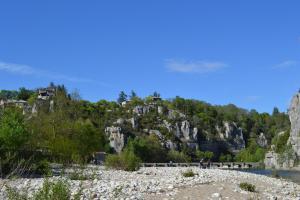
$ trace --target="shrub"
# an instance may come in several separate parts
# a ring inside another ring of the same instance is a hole
[[[224,155],[223,153],[222,153],[219,158],[219,161],[222,162],[231,162],[232,160],[232,156],[229,154]]]
[[[198,150],[196,150],[195,154],[197,159],[201,160],[202,159],[210,160],[214,157],[214,153],[209,151],[205,151],[205,152]]]
[[[81,181],[85,180],[89,180],[94,179],[94,175],[84,174],[83,170],[74,170],[73,172],[69,174],[69,178],[72,180],[81,180]]]
[[[120,155],[108,155],[105,160],[105,166],[109,168],[117,169],[121,169],[122,163]]]
[[[176,150],[172,150],[168,152],[168,160],[171,161],[178,163],[182,162],[184,163],[191,162],[191,157],[187,155],[182,152],[174,151]]]
[[[71,199],[71,192],[67,183],[61,180],[55,183],[48,182],[47,178],[44,182],[42,187],[39,191],[34,194],[32,198],[29,198],[26,194],[22,194],[20,193],[16,190],[10,187],[6,186],[7,188],[7,196],[8,200],[57,200],[67,200]]]
[[[245,149],[241,150],[236,156],[236,161],[245,162],[259,162],[263,160],[264,160],[265,156],[266,150],[258,146],[255,140],[254,139],[250,139],[249,146]]]
[[[106,159],[105,164],[106,167],[121,170],[130,171],[134,171],[138,169],[141,161],[140,158],[135,155],[134,152],[128,149],[126,149],[119,155],[108,155]]]
[[[186,177],[193,177],[199,174],[194,173],[191,169],[189,170],[188,170],[182,173],[183,176]]]
[[[286,132],[283,133],[285,134],[279,135],[273,139],[273,141],[275,144],[275,149],[276,153],[280,153],[281,154],[285,152],[287,148],[287,143],[290,136],[290,131],[286,131]]]
[[[156,162],[164,162],[168,161],[166,160],[167,154],[166,156],[166,151],[162,146],[160,141],[157,137],[157,136],[152,134],[152,135],[145,137],[137,137],[133,139],[130,138],[128,141],[127,148],[134,152],[134,154],[140,158],[143,162],[147,163],[147,162],[151,163]]]
[[[52,183],[47,180],[45,180],[43,184],[43,187],[34,195],[33,199],[36,200],[69,200],[71,197],[71,193],[69,187],[69,186],[66,182],[62,181],[61,180],[55,183]]]
[[[26,194],[21,194],[15,189],[8,186],[6,186],[7,198],[9,200],[25,200],[29,199],[27,198]]]
[[[33,168],[35,172],[36,173],[40,175],[42,175],[51,176],[52,174],[51,168],[49,162],[46,160],[42,160],[38,162],[36,162],[38,163],[34,165]]]
[[[255,185],[249,183],[243,182],[245,183],[240,183],[239,187],[243,190],[246,191],[251,192],[255,192],[256,190],[256,189]]]

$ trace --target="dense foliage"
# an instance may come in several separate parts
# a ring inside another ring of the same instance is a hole
[[[132,129],[126,121],[122,127],[130,137],[124,150],[120,155],[109,155],[107,161],[107,165],[118,167],[128,170],[132,170],[136,168],[139,162],[185,162],[198,161],[202,159],[228,161],[236,160],[241,161],[261,161],[272,140],[278,152],[282,152],[287,139],[290,126],[289,120],[286,113],[281,113],[276,107],[272,114],[258,112],[254,110],[249,111],[239,108],[232,104],[224,106],[216,106],[200,101],[178,97],[168,100],[161,100],[155,103],[162,107],[163,115],[151,110],[138,120],[138,128]],[[160,94],[156,92],[149,97],[142,99],[132,90],[129,96],[125,92],[121,92],[116,102],[103,100],[94,103],[82,100],[77,92],[68,93],[64,86],[51,84],[56,88],[55,96],[46,101],[38,100],[35,91],[22,88],[18,91],[0,90],[0,99],[18,99],[27,100],[30,105],[36,105],[38,112],[24,115],[19,107],[6,107],[0,109],[0,141],[1,175],[9,174],[14,167],[9,164],[12,159],[16,164],[24,160],[30,160],[35,166],[31,167],[41,171],[47,171],[47,162],[58,162],[66,164],[90,162],[94,152],[104,151],[110,153],[114,153],[109,146],[108,139],[104,132],[105,128],[112,125],[119,118],[129,119],[132,115],[132,109],[138,105],[152,104],[153,97],[159,98]],[[214,154],[209,151],[192,150],[182,144],[177,150],[168,150],[162,146],[158,138],[153,135],[145,135],[141,130],[150,129],[159,130],[167,139],[175,140],[174,135],[168,132],[168,130],[160,126],[156,119],[165,120],[167,110],[176,110],[174,122],[180,118],[180,113],[186,116],[193,127],[197,127],[199,131],[199,140],[205,142],[219,142],[219,137],[217,127],[221,127],[223,122],[233,122],[243,129],[244,136],[247,148],[241,151],[237,156],[225,150],[220,154]],[[259,147],[256,141],[260,133],[264,133],[269,143],[267,148]],[[282,131],[287,131],[283,136],[276,135]],[[126,106],[120,104],[127,101]]]
[[[249,146],[245,149],[240,152],[239,153],[236,157],[237,162],[238,161],[245,162],[259,162],[263,160],[265,156],[265,152],[266,150],[258,146],[255,140],[251,139],[249,142]]]

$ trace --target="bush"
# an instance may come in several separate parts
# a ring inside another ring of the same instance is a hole
[[[242,190],[250,192],[255,192],[256,190],[256,189],[255,185],[249,183],[243,182],[245,183],[241,183],[239,186]]]
[[[51,168],[49,162],[46,160],[42,160],[38,162],[33,166],[33,168],[35,172],[36,173],[40,175],[42,175],[51,176],[52,174]]]
[[[126,149],[119,155],[108,155],[105,161],[105,165],[106,167],[121,170],[130,171],[134,171],[139,169],[140,163],[141,162],[140,158],[135,155],[134,152],[128,149]]]
[[[183,176],[186,177],[193,177],[199,174],[194,173],[191,169],[189,170],[188,170],[182,173]]]
[[[106,167],[116,169],[121,169],[122,167],[121,168],[122,164],[121,157],[120,155],[108,155],[105,160],[105,163],[104,163]]]
[[[82,172],[84,171],[76,171],[76,170],[70,174],[69,177],[71,180],[82,180],[80,181],[86,180],[90,180],[94,177],[87,175],[86,175]]]
[[[224,155],[223,153],[222,153],[219,158],[219,161],[222,162],[231,162],[232,160],[232,156],[229,154]]]
[[[157,136],[152,134],[152,135],[145,137],[137,137],[133,139],[130,138],[128,141],[127,148],[134,152],[136,156],[138,156],[142,161],[143,162],[147,163],[160,162],[164,162],[168,161],[166,160],[167,154],[166,156],[166,151],[162,146],[160,141],[157,137]]]
[[[290,136],[290,131],[286,131],[285,133],[274,138],[272,142],[275,144],[275,149],[276,153],[280,153],[281,154],[285,152],[287,148],[287,143]]]
[[[7,152],[6,152],[3,154],[1,154],[2,153],[0,149],[0,177],[1,178],[7,178],[18,177],[23,175],[30,170],[32,160],[30,159],[25,160],[25,159],[20,157],[17,153]]]
[[[6,186],[7,198],[9,200],[27,200],[28,198],[26,194],[21,194],[18,192],[17,191],[17,190],[8,186]]]
[[[191,157],[187,155],[182,152],[174,151],[176,150],[172,150],[170,151],[169,151],[167,156],[169,161],[172,161],[176,163],[186,163],[191,162]]]
[[[255,140],[254,139],[250,139],[250,141],[249,146],[245,149],[244,149],[238,153],[236,157],[236,161],[245,162],[259,162],[263,160],[264,160],[265,156],[266,150],[258,146]]]
[[[202,159],[210,160],[214,157],[214,153],[209,151],[205,151],[205,152],[198,150],[196,150],[195,154],[197,159],[201,160]]]
[[[28,198],[27,194],[23,194],[19,193],[16,189],[11,188],[7,186],[7,196],[8,200],[57,200],[67,200],[71,199],[71,192],[67,183],[61,180],[55,183],[50,182],[46,179],[43,184],[42,188],[37,192],[35,194],[34,193],[32,198]]]
[[[59,181],[55,183],[52,183],[47,180],[45,180],[43,184],[43,186],[33,197],[34,200],[69,200],[71,197],[71,192],[67,183],[63,181]]]

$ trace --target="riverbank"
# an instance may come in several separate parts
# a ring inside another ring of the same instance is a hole
[[[49,178],[49,181],[56,181],[63,178],[68,183],[73,194],[77,193],[80,189],[82,193],[81,199],[143,199],[147,200],[172,199],[238,199],[248,199],[252,198],[257,199],[300,199],[300,185],[284,180],[272,178],[260,175],[236,171],[213,169],[201,169],[193,167],[189,168],[142,168],[136,172],[129,172],[110,170],[106,170],[100,167],[92,167],[83,171],[83,175],[90,178],[86,180],[71,180],[67,178],[55,177]],[[0,199],[6,199],[6,185],[16,189],[19,192],[27,194],[30,196],[37,191],[42,186],[44,179],[27,179],[3,180],[0,180]],[[252,193],[241,190],[238,185],[243,182],[247,182],[256,186],[256,192]],[[191,168],[196,175],[194,177],[186,178],[181,174]]]

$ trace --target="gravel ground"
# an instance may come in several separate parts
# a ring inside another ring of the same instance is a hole
[[[235,171],[213,169],[185,168],[142,168],[136,172],[129,172],[110,170],[106,170],[100,167],[90,167],[84,170],[84,175],[89,175],[90,179],[82,181],[78,180],[71,180],[65,177],[55,177],[49,178],[49,181],[56,181],[60,179],[66,180],[70,186],[72,193],[76,194],[81,188],[83,193],[80,199],[98,199],[102,200],[117,199],[121,200],[132,199],[158,200],[163,199],[167,200],[176,199],[180,200],[189,199],[234,199],[238,200],[247,199],[271,199],[275,200],[286,199],[295,199],[300,200],[300,185],[283,180],[271,178],[264,176]],[[17,191],[25,193],[30,196],[42,186],[44,179],[20,179],[10,180],[0,179],[0,199],[6,199],[6,189],[5,185],[15,188]],[[245,192],[238,187],[241,182],[246,182],[256,185],[256,193]],[[181,174],[187,170],[190,169],[198,175],[190,178],[186,178]]]

